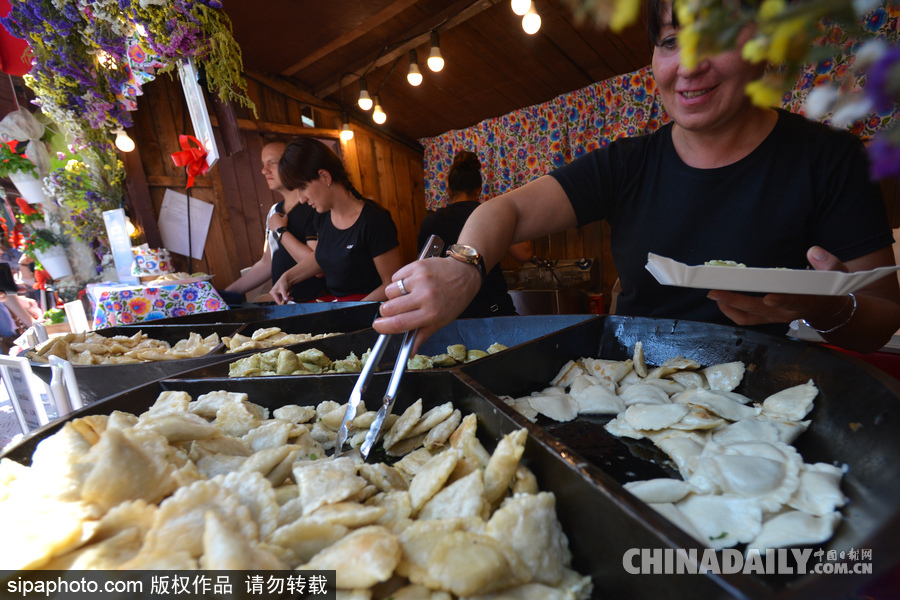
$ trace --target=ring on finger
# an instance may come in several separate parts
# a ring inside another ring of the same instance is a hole
[[[396,285],[401,295],[407,295],[410,293],[405,287],[403,279],[401,279],[396,282]]]

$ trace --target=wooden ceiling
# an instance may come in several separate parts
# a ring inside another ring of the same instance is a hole
[[[326,103],[348,109],[353,117],[410,143],[455,129],[469,127],[487,118],[501,116],[519,108],[543,102],[613,76],[638,69],[649,63],[650,52],[642,27],[633,26],[618,35],[589,23],[577,24],[564,0],[534,0],[543,24],[535,36],[524,33],[520,17],[513,13],[508,0],[231,0],[223,3],[233,23],[234,36],[242,49],[245,70],[284,79]],[[371,95],[379,94],[388,122],[378,127],[356,104],[363,75]],[[438,31],[445,67],[436,74],[427,68],[431,31]],[[414,48],[425,80],[419,87],[412,87],[405,78],[409,68],[408,51]]]

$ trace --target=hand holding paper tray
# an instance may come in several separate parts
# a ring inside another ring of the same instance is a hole
[[[849,273],[833,271],[799,270],[700,265],[690,266],[656,254],[648,253],[647,269],[660,284],[684,287],[745,292],[803,294],[818,295],[845,295],[883,277],[900,270],[900,266],[881,267],[873,270]]]

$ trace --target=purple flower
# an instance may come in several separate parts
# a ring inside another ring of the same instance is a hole
[[[889,136],[883,133],[874,138],[868,146],[868,150],[870,161],[870,173],[873,179],[878,180],[886,178],[900,178],[900,144],[893,143]]]
[[[894,47],[884,53],[870,69],[865,88],[866,92],[874,103],[876,110],[881,111],[890,110],[891,106],[900,95],[900,47]]]

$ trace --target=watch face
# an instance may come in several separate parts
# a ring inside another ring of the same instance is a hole
[[[470,246],[465,245],[461,244],[456,244],[451,247],[451,251],[461,255],[468,259],[475,259],[478,255],[476,250]]]

